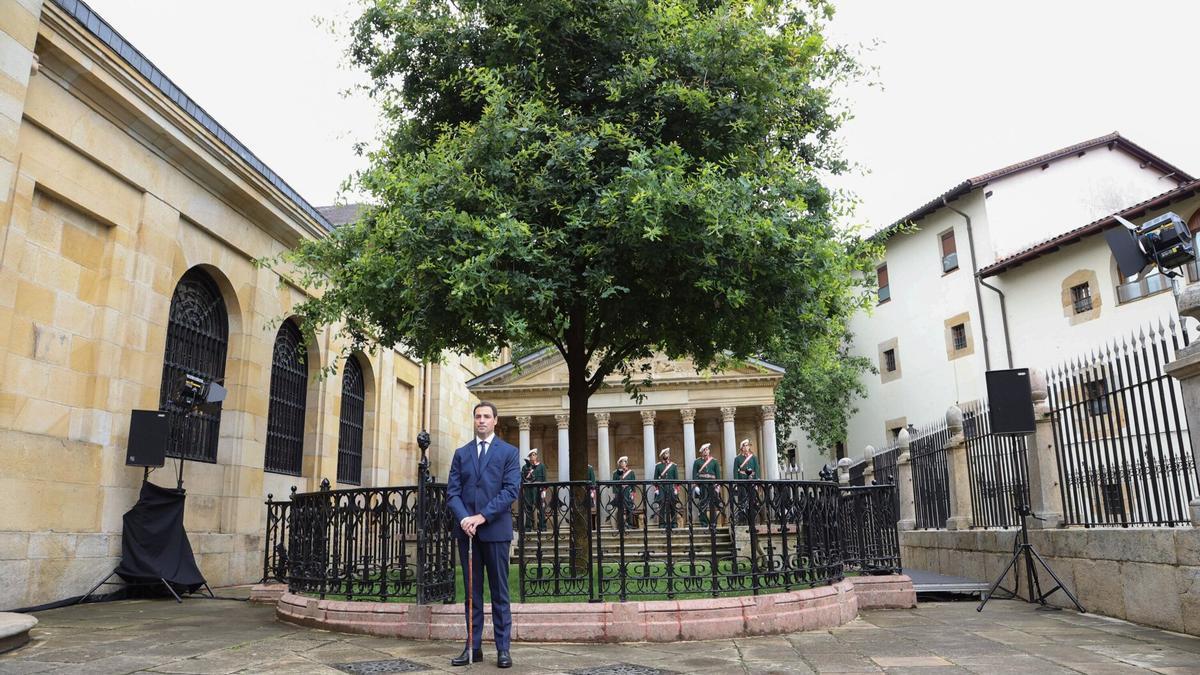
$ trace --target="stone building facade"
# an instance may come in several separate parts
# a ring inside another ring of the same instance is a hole
[[[184,372],[222,378],[229,395],[218,415],[189,442],[172,442],[173,454],[184,456],[185,524],[201,570],[212,585],[253,582],[261,576],[265,496],[315,489],[325,477],[339,487],[411,483],[417,462],[416,433],[426,427],[434,437],[434,468],[438,471],[443,448],[454,448],[470,436],[471,395],[463,384],[484,369],[471,359],[426,366],[392,351],[346,355],[330,329],[312,337],[305,354],[294,349],[298,332],[286,317],[306,293],[278,272],[254,264],[307,238],[324,236],[333,225],[81,2],[73,0],[19,0],[0,4],[0,347],[0,577],[0,610],[35,605],[83,593],[113,569],[119,557],[122,516],[136,500],[143,470],[124,465],[132,410],[164,406]],[[170,458],[148,480],[174,488],[180,459]],[[322,379],[317,373],[333,364],[335,373]]]

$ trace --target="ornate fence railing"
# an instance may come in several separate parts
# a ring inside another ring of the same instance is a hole
[[[1189,522],[1188,504],[1199,492],[1179,383],[1164,372],[1164,367],[1189,340],[1185,327],[1173,319],[1166,325],[1161,324],[1056,367],[1047,374],[1050,403],[1066,523],[1078,525],[1177,525]]]
[[[890,486],[841,490],[832,482],[781,481],[620,481],[595,483],[567,482],[525,484],[517,510],[517,559],[521,600],[540,597],[573,597],[590,600],[738,595],[819,585],[842,578],[848,565],[864,573],[899,571],[899,548]]]
[[[423,602],[452,599],[454,590],[454,562],[444,484],[425,483],[414,486],[328,490],[293,495],[289,508],[287,576],[290,591],[349,600],[378,600],[407,599]]]
[[[899,573],[901,569],[900,553],[897,523],[899,516],[898,491],[893,484],[845,488],[840,491],[841,506],[839,524],[843,564],[848,571],[870,574],[886,574]]]
[[[972,507],[972,523],[974,527],[995,527],[1004,528],[1020,526],[1016,507],[1029,505],[1028,489],[1027,436],[1003,436],[992,433],[989,410],[986,403],[968,405],[963,408],[963,423]]]
[[[950,514],[949,482],[946,444],[950,437],[945,420],[923,428],[911,435],[910,448],[916,524],[919,529],[944,529],[946,521]]]
[[[265,529],[262,584],[271,581],[287,583],[288,567],[288,525],[291,501],[275,501],[273,494],[268,494],[266,503],[266,525]],[[290,490],[293,496],[297,493],[294,485]]]

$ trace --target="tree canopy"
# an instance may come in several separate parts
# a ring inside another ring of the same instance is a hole
[[[839,202],[822,180],[846,168],[833,136],[848,114],[835,102],[834,89],[860,72],[852,54],[827,42],[822,31],[833,10],[826,0],[454,0],[371,0],[353,26],[350,59],[368,72],[387,127],[356,184],[373,202],[359,222],[338,228],[327,238],[305,242],[289,256],[306,284],[320,291],[297,310],[309,324],[341,323],[352,342],[400,346],[421,358],[436,359],[445,351],[489,354],[507,344],[552,343],[563,355],[569,372],[571,477],[580,480],[585,472],[587,398],[611,372],[622,372],[657,350],[707,367],[722,358],[828,352],[844,334],[846,320],[863,302],[863,270],[873,261],[868,246],[844,235],[834,223]]]

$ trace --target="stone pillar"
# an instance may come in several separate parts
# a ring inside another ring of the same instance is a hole
[[[965,437],[963,431],[963,418],[961,410],[956,406],[950,406],[946,414],[950,437],[945,447],[948,470],[948,491],[950,498],[950,514],[946,522],[946,529],[951,530],[968,530],[972,525],[972,507],[970,495],[970,480],[967,459]]]
[[[863,476],[864,476],[864,485],[869,486],[873,484],[874,478],[874,465],[873,458],[876,453],[876,449],[872,445],[867,445],[864,450],[864,458],[865,464]]]
[[[656,446],[654,425],[656,417],[656,410],[640,410],[643,426],[643,452],[644,456],[643,473],[639,474],[639,479],[648,480],[652,478],[655,464]]]
[[[848,458],[841,458],[837,464],[837,474],[839,486],[844,488],[850,486],[849,471],[852,461]]]
[[[558,455],[557,480],[561,482],[569,481],[569,414],[555,414],[558,432]]]
[[[721,461],[725,480],[733,480],[733,467],[737,444],[735,425],[736,407],[731,407],[720,408],[723,425],[723,444]]]
[[[1200,428],[1200,340],[1176,351],[1176,359],[1165,366],[1165,371],[1180,382],[1186,418],[1190,429]],[[1189,284],[1176,299],[1179,313],[1183,317],[1188,317],[1200,320],[1200,284]],[[1190,450],[1193,458],[1198,481],[1200,481],[1200,433],[1191,433],[1190,438]],[[1190,501],[1190,513],[1193,526],[1200,527],[1200,496]]]
[[[519,441],[520,459],[524,460],[531,449],[530,442],[531,416],[517,416],[516,418],[519,428]]]
[[[596,412],[595,416],[597,427],[598,456],[596,470],[598,481],[611,480],[612,471],[610,457],[609,432],[610,412]]]
[[[775,417],[776,405],[765,405],[761,407],[762,425],[762,440],[763,458],[765,478],[769,480],[779,480],[779,465],[776,438]]]
[[[683,423],[683,441],[684,445],[683,454],[683,463],[681,467],[681,478],[686,478],[691,469],[692,465],[696,458],[695,425],[696,408],[682,408],[680,411]]]
[[[1035,422],[1035,433],[1027,438],[1027,464],[1030,507],[1034,515],[1045,520],[1029,520],[1028,527],[1036,529],[1049,529],[1063,527],[1064,513],[1052,420],[1048,400],[1048,391],[1045,373],[1038,369],[1030,369],[1030,376]]]
[[[904,531],[910,531],[915,529],[915,503],[912,479],[912,470],[910,452],[910,435],[907,429],[901,429],[897,437],[898,451],[896,484],[899,491],[899,499],[900,509],[898,525],[898,529]]]

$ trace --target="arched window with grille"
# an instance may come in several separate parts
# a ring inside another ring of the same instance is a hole
[[[208,382],[223,383],[228,343],[228,321],[227,310],[219,289],[213,279],[201,269],[193,268],[182,277],[174,291],[170,307],[160,394],[160,409],[171,411],[171,432],[167,450],[167,456],[212,463],[217,462],[217,447],[221,408],[218,404],[215,410],[190,413],[175,402],[184,382],[185,374],[197,376]]]
[[[363,370],[356,356],[351,356],[347,359],[343,374],[338,451],[338,482],[356,485],[361,484],[364,426],[365,396],[365,384]]]
[[[269,472],[300,476],[302,471],[304,430],[308,379],[307,361],[302,334],[293,321],[284,321],[277,333],[273,351],[267,436],[264,463],[264,469]]]

